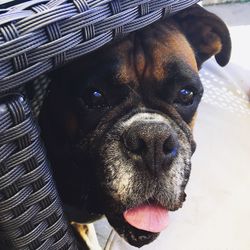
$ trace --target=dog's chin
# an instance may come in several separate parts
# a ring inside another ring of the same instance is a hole
[[[148,231],[144,229],[143,230],[136,227],[132,225],[126,220],[124,215],[125,213],[124,211],[115,213],[114,210],[109,210],[113,212],[109,212],[105,213],[106,216],[110,224],[122,238],[123,238],[131,245],[137,247],[141,247],[152,242],[153,241],[159,236],[160,232]],[[167,226],[168,222],[168,211],[175,211],[182,207],[183,201],[184,203],[185,198],[183,198],[183,200],[178,202],[174,205],[172,204],[171,208],[166,206],[164,206],[164,207],[160,205],[162,211],[165,211],[163,216],[167,216],[167,218],[164,218],[164,217],[159,220],[163,221],[166,220],[167,224],[164,226]],[[185,197],[185,193],[183,193],[183,197]],[[160,218],[158,217],[156,220]],[[161,231],[165,229],[165,228],[161,230]]]

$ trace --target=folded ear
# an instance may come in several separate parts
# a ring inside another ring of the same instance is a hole
[[[191,44],[196,54],[196,59],[199,67],[201,67],[201,64],[209,58],[214,55],[218,64],[221,66],[225,66],[229,61],[231,53],[231,41],[229,32],[227,27],[223,21],[219,17],[214,14],[207,11],[203,8],[197,4],[180,12],[173,16]]]

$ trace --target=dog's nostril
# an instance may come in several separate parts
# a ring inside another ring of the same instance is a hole
[[[175,136],[170,135],[165,141],[163,145],[163,153],[172,157],[173,158],[177,156],[178,150],[178,144],[176,138],[173,137]]]
[[[127,149],[131,152],[135,154],[141,154],[146,148],[146,144],[143,139],[142,139],[138,137],[129,135],[125,135],[124,138],[124,144]]]

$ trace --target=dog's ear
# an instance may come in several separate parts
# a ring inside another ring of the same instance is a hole
[[[176,14],[173,18],[175,19],[182,30],[191,44],[196,54],[196,60],[200,69],[202,63],[212,56],[215,55],[216,60],[219,65],[224,66],[228,63],[230,58],[231,52],[231,41],[229,32],[227,27],[223,21],[219,17],[214,14],[209,12],[197,4],[189,8]]]

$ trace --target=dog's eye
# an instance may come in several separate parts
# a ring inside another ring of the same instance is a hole
[[[177,97],[177,98],[176,102],[186,106],[189,105],[193,104],[194,99],[195,95],[194,91],[192,89],[188,88],[184,88],[180,90],[179,91]]]
[[[91,108],[100,108],[108,106],[106,99],[103,93],[100,91],[96,89],[89,89],[89,90],[85,92],[83,97],[86,105]]]

